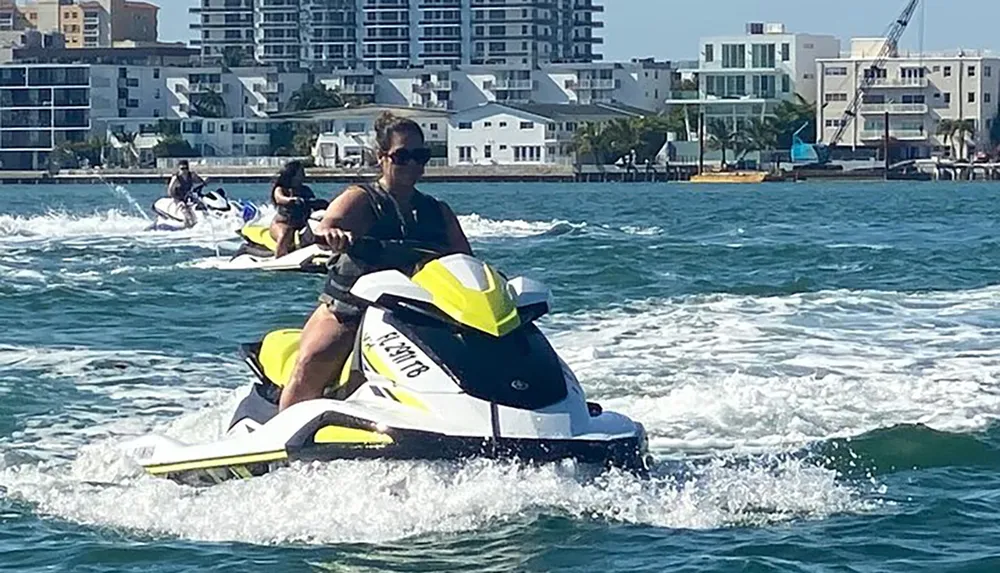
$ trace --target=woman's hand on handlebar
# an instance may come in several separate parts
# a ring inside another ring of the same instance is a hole
[[[353,234],[338,228],[320,228],[315,233],[315,237],[320,245],[325,245],[332,251],[341,253],[346,251],[353,244],[354,240]]]

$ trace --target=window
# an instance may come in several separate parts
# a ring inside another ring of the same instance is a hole
[[[486,121],[483,123],[483,127],[486,128],[491,128],[492,126],[492,122],[488,121]]]
[[[500,121],[502,122],[499,122],[499,127],[502,128],[506,128],[508,124],[504,121]]]
[[[490,145],[485,145],[484,148],[484,158],[488,159],[492,159],[492,146]]]
[[[744,44],[722,44],[722,68],[742,69],[746,67],[746,49]]]
[[[837,92],[835,93],[829,93],[825,94],[825,100],[827,103],[836,102],[847,102],[847,93],[843,92]]]
[[[155,91],[154,98],[155,99],[161,99],[161,91],[158,87]]]
[[[533,129],[534,127],[534,123],[532,122],[520,122],[520,129],[524,130]]]
[[[944,66],[943,71],[944,78],[945,77],[951,77],[952,75],[952,67],[950,66]]]
[[[968,103],[975,103],[976,101],[976,93],[974,92],[969,92],[968,95]]]
[[[976,68],[973,66],[969,66],[968,69],[968,77],[975,77],[976,75]]]
[[[159,79],[160,77],[160,69],[158,68],[154,68],[153,71],[153,79]]]
[[[984,66],[984,70],[983,70],[985,78],[986,77],[992,77],[992,67],[990,66]]]
[[[458,125],[458,129],[461,130],[471,130],[472,128],[472,123],[470,122],[460,122]]]
[[[783,43],[781,47],[781,61],[786,62],[790,61],[790,43]]]
[[[806,80],[810,80],[815,79],[815,74],[809,73],[804,73],[803,75],[803,79]]]
[[[986,103],[991,103],[991,93],[987,92],[986,91],[983,95],[983,102]]]
[[[827,67],[824,72],[826,76],[847,76],[847,67]]]
[[[459,162],[468,163],[472,161],[472,146],[458,146],[459,158]]]
[[[439,126],[438,123],[431,123],[430,126],[429,125],[431,131],[438,131]]]
[[[215,126],[216,128],[215,122],[207,122],[206,126],[207,128],[207,133],[211,134],[215,133]]]
[[[782,76],[782,93],[789,93],[791,89],[790,82],[791,84],[790,76],[786,74]]]
[[[714,62],[714,44],[706,44],[704,52],[705,62]]]
[[[951,94],[947,92],[943,94],[943,99],[945,104],[950,104],[951,102]]]

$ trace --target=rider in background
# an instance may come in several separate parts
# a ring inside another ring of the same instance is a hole
[[[198,175],[191,171],[188,160],[180,160],[177,165],[177,172],[171,179],[167,188],[167,195],[177,203],[184,215],[186,226],[193,226],[195,222],[194,217],[194,213],[191,207],[189,200],[192,194],[198,189],[205,185],[205,181]]]
[[[301,161],[294,160],[287,163],[279,173],[272,187],[271,198],[278,211],[270,226],[270,233],[277,243],[275,257],[285,256],[294,249],[296,233],[301,232],[300,242],[304,245],[314,242],[308,223],[312,211],[326,208],[328,202],[317,198],[311,188],[304,184],[306,173],[304,165]]]

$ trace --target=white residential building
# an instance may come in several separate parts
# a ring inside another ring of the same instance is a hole
[[[556,104],[504,104],[492,102],[452,114],[449,120],[448,137],[448,165],[573,164],[577,160],[571,143],[579,125],[586,122],[603,122],[615,119],[642,116],[645,111],[604,104],[582,105]]]
[[[809,102],[815,102],[817,97],[816,61],[821,58],[834,58],[840,55],[840,41],[834,36],[787,32],[783,24],[749,23],[744,35],[705,38],[701,40],[699,63],[697,71],[698,92],[673,93],[666,103],[671,106],[686,106],[693,116],[704,111],[707,122],[722,120],[733,129],[737,128],[749,118],[768,116],[781,101],[794,100],[797,94]]]
[[[490,102],[510,103],[577,104],[614,103],[651,110],[662,109],[664,100],[676,79],[670,63],[643,60],[623,63],[565,64],[548,64],[535,67],[516,65],[438,67],[429,66],[407,70],[345,71],[317,74],[317,81],[344,94],[370,103],[458,111]]]
[[[997,117],[1000,104],[1000,54],[972,51],[957,51],[953,53],[910,55],[893,54],[877,71],[870,71],[885,39],[852,39],[850,55],[844,57],[819,60],[817,67],[822,105],[818,106],[817,122],[820,141],[853,148],[882,148],[888,114],[890,138],[894,139],[895,155],[900,159],[926,158],[933,155],[948,156],[988,145],[990,128]],[[843,137],[835,143],[832,139],[866,73],[875,74],[874,83],[866,92],[859,108],[857,121],[848,116]],[[972,120],[976,132],[961,145],[956,141],[947,141],[939,132],[941,120]]]
[[[227,52],[241,52],[263,64],[326,70],[365,67],[371,69],[404,69],[417,65],[500,64],[535,64],[541,62],[590,62],[602,59],[593,49],[603,41],[594,32],[603,26],[597,17],[604,9],[593,0],[539,2],[532,0],[203,0],[190,12],[199,18],[191,27],[201,36],[191,44],[201,47],[204,60],[219,62]]]

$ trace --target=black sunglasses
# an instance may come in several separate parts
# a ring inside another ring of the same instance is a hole
[[[419,148],[415,149],[399,149],[387,155],[395,165],[405,165],[412,160],[420,165],[425,165],[430,161],[432,153],[430,149],[426,148]]]

